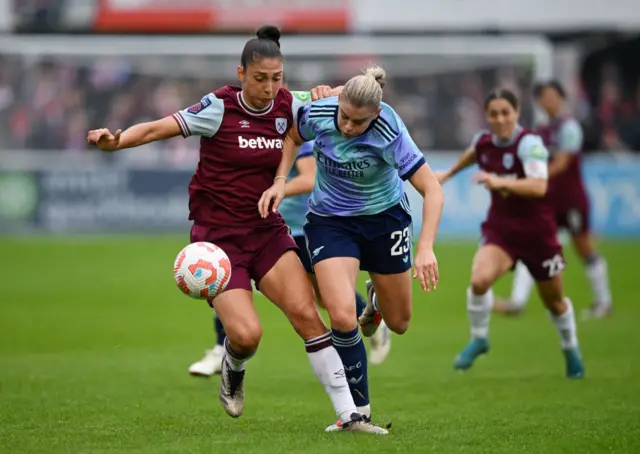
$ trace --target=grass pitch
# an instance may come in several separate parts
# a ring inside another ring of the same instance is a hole
[[[172,280],[172,262],[186,239],[181,237],[116,237],[112,238],[24,239],[0,238],[0,453],[362,453],[417,452],[450,453],[640,453],[640,283],[636,259],[640,256],[640,242],[607,242],[601,248],[609,263],[615,302],[614,318],[578,323],[587,376],[581,381],[566,381],[557,335],[536,297],[521,319],[493,318],[491,330],[492,351],[464,375],[452,370],[452,360],[469,338],[464,297],[474,244],[453,242],[442,243],[437,247],[442,279],[436,293],[425,295],[415,287],[414,317],[407,335],[394,337],[392,352],[384,365],[369,368],[374,418],[379,423],[394,421],[391,436],[381,437],[344,433],[324,434],[323,429],[335,419],[330,403],[311,371],[303,347],[283,315],[258,295],[255,301],[264,325],[264,339],[258,354],[247,366],[245,415],[236,421],[226,416],[218,401],[219,379],[192,379],[185,370],[213,341],[209,306],[181,295]],[[581,265],[568,250],[569,266],[565,275],[566,289],[578,310],[590,305],[590,291]],[[498,293],[506,293],[510,278],[498,284]]]

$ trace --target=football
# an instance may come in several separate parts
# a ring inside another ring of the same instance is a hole
[[[197,242],[188,245],[180,251],[174,263],[174,278],[179,289],[185,294],[193,298],[200,299],[214,298],[225,290],[231,276],[231,265],[227,254],[220,248],[212,243],[204,242]]]

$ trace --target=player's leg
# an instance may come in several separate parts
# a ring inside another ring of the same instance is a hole
[[[535,283],[526,266],[519,261],[515,265],[513,276],[512,289],[511,294],[508,300],[496,300],[494,307],[494,312],[510,316],[516,316],[521,314],[525,307],[529,299]]]
[[[360,248],[354,234],[349,228],[348,221],[340,218],[324,218],[310,213],[306,216],[308,221],[304,227],[318,285],[325,306],[328,312],[331,324],[333,343],[342,360],[353,398],[361,413],[370,416],[370,404],[368,388],[367,361],[366,350],[358,326],[356,314],[355,290],[359,269]]]
[[[222,360],[225,352],[224,345],[225,336],[226,337],[222,323],[215,311],[212,311],[213,317],[213,327],[216,334],[216,344],[212,349],[206,350],[203,358],[189,366],[188,371],[193,376],[208,377],[221,372],[222,368]],[[224,230],[214,230],[209,227],[199,225],[194,223],[190,232],[190,242],[207,241],[213,242],[221,247],[224,245],[224,249],[229,251],[233,256],[235,253],[235,248],[227,243]],[[213,307],[212,300],[208,300],[209,305]],[[238,259],[237,254],[234,259]]]
[[[306,239],[303,234],[302,236],[294,236],[294,239],[299,249],[297,252],[300,259],[307,274],[308,278],[312,285],[317,306],[322,309],[326,309],[322,300],[322,297],[318,287],[317,280],[315,276],[311,262],[311,257],[308,250],[306,242]],[[366,306],[366,301],[362,295],[356,291],[356,314],[358,318]]]
[[[361,269],[368,271],[372,280],[367,283],[368,304],[359,320],[363,334],[370,336],[372,344],[378,347],[375,357],[372,350],[372,363],[381,363],[389,353],[391,345],[391,331],[402,335],[408,329],[412,311],[411,253],[412,235],[411,217],[401,206],[392,208],[380,215],[380,222],[373,223],[370,229],[363,223],[363,231],[373,230],[362,246]],[[379,225],[387,226],[386,232],[379,234]]]
[[[322,320],[315,305],[311,286],[299,259],[292,249],[293,245],[288,235],[280,235],[271,238],[268,246],[257,259],[252,272],[258,281],[261,292],[284,312],[298,334],[303,338],[308,356],[313,369],[318,379],[324,387],[332,402],[343,429],[350,430],[386,434],[386,430],[370,424],[357,409],[345,373],[346,368],[332,341],[332,336]],[[355,324],[355,314],[353,318]]]
[[[547,254],[541,255],[546,259],[533,258],[529,260],[523,259],[537,282],[537,286],[540,297],[548,311],[549,315],[559,334],[563,353],[566,363],[566,377],[571,378],[582,378],[584,374],[584,369],[579,348],[574,310],[571,300],[564,296],[561,273],[566,265],[559,246],[556,250],[550,250]]]
[[[391,343],[390,332],[383,320],[380,328],[370,339],[370,349],[369,360],[372,365],[379,365],[385,360],[389,352]],[[313,287],[317,306],[326,310],[317,282],[315,274],[309,272],[307,275]],[[355,292],[356,310],[356,317],[359,318],[367,306],[367,302],[363,296],[357,291]],[[370,281],[367,281],[367,290],[370,286],[372,291],[374,291]]]
[[[238,282],[245,282],[244,288],[239,284],[233,288],[224,292],[213,300],[213,306],[226,329],[225,350],[222,362],[220,399],[227,413],[233,417],[238,417],[242,414],[244,407],[244,392],[243,388],[245,372],[245,363],[256,353],[262,334],[261,326],[253,305],[251,288],[248,273],[243,269],[236,266],[231,277]]]
[[[587,277],[591,287],[593,295],[593,301],[592,305],[583,315],[588,318],[601,318],[610,314],[612,305],[612,297],[609,283],[608,266],[606,261],[595,249],[593,236],[590,231],[588,207],[584,207],[584,209],[574,209],[568,214],[570,230],[573,246],[585,265]]]
[[[472,366],[476,358],[489,350],[488,336],[490,317],[494,301],[492,286],[497,279],[509,271],[514,265],[515,257],[508,247],[498,242],[488,241],[479,248],[474,257],[471,274],[471,282],[467,292],[467,308],[471,329],[471,340],[455,359],[454,364],[454,369],[465,370]]]
[[[222,369],[222,361],[224,354],[224,341],[226,337],[222,323],[220,319],[214,311],[212,311],[214,315],[213,322],[214,331],[216,334],[216,345],[211,349],[205,351],[204,357],[200,360],[190,365],[188,371],[193,376],[208,377],[220,373]]]
[[[214,309],[226,331],[222,363],[220,395],[221,402],[227,413],[233,417],[239,417],[242,413],[244,406],[244,394],[243,387],[245,371],[245,363],[255,354],[262,336],[262,329],[256,312],[253,306],[251,281],[247,267],[250,257],[237,246],[238,241],[246,241],[246,235],[238,234],[237,229],[212,228],[194,224],[191,230],[191,242],[204,241],[212,242],[223,249],[229,258],[233,271],[225,291],[209,303]]]

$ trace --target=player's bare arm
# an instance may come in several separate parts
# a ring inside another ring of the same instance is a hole
[[[442,184],[454,176],[461,171],[468,167],[472,165],[476,162],[476,152],[474,147],[468,147],[452,167],[447,171],[442,171],[434,173],[439,183]]]
[[[419,279],[423,290],[429,291],[432,287],[435,291],[439,278],[438,264],[433,249],[444,203],[442,188],[435,175],[426,163],[413,174],[409,180],[412,185],[423,197],[423,223],[418,240],[413,277]]]
[[[265,218],[269,215],[269,208],[272,204],[272,211],[276,212],[285,194],[285,187],[287,180],[287,176],[290,172],[294,162],[304,141],[300,135],[297,124],[289,129],[289,131],[284,141],[281,161],[275,176],[273,185],[268,190],[264,192],[258,203],[258,208],[262,217]]]
[[[543,178],[535,178],[513,179],[501,177],[484,172],[478,172],[474,177],[474,181],[485,186],[488,190],[505,192],[511,194],[522,197],[533,198],[537,198],[544,197],[547,191],[548,180]]]
[[[284,190],[285,190],[285,198],[297,195],[309,193],[311,192],[315,183],[316,169],[316,164],[314,156],[305,156],[307,157],[302,157],[296,160],[295,164],[298,172],[298,175],[286,183]]]
[[[151,122],[141,123],[133,126],[124,131],[118,130],[113,134],[106,128],[88,131],[87,142],[94,145],[104,151],[115,151],[123,149],[136,147],[153,142],[167,139],[181,135],[181,130],[175,120],[171,117],[167,117],[162,119]]]
[[[566,171],[569,166],[574,158],[574,154],[564,151],[560,151],[555,154],[553,159],[549,165],[549,178],[552,178]]]

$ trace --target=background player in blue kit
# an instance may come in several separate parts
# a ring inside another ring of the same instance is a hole
[[[423,223],[416,254],[414,277],[419,277],[422,288],[427,291],[436,286],[438,279],[438,268],[433,248],[443,204],[441,187],[408,132],[403,122],[391,107],[382,102],[382,89],[385,83],[385,71],[376,65],[348,81],[339,97],[330,97],[299,109],[297,125],[290,130],[273,186],[264,193],[259,203],[259,210],[264,218],[277,209],[286,194],[286,178],[294,162],[297,146],[306,141],[315,141],[313,150],[318,166],[316,182],[311,195],[305,232],[319,288],[331,320],[333,342],[342,359],[353,396],[360,413],[366,415],[371,413],[368,388],[366,351],[355,318],[355,305],[353,299],[359,269],[368,271],[371,278],[367,308],[359,320],[364,336],[372,336],[383,318],[392,331],[401,334],[408,329],[412,309],[411,258],[412,235],[410,209],[402,181],[408,179],[424,198]],[[340,430],[338,423],[331,426],[326,430]]]

